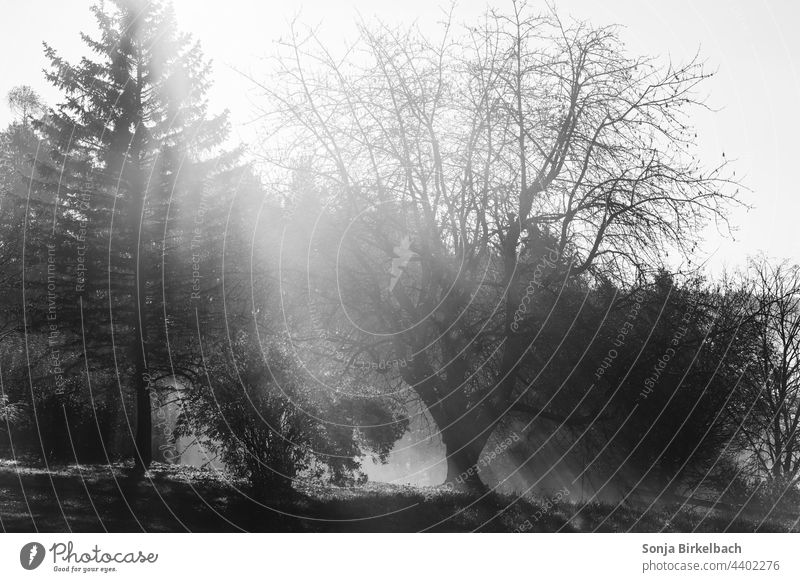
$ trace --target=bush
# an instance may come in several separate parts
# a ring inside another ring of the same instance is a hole
[[[89,402],[76,392],[56,393],[52,391],[35,391],[33,404],[17,404],[17,420],[11,427],[7,436],[9,442],[5,445],[9,452],[13,443],[14,455],[30,457],[52,463],[83,463],[106,462],[106,455],[115,456],[109,437],[114,421],[105,402]]]
[[[362,448],[374,451],[380,459],[385,459],[393,444],[406,430],[408,421],[403,414],[380,401],[346,398],[332,391],[307,385],[303,380],[293,356],[278,342],[273,341],[262,348],[243,331],[233,346],[232,353],[216,356],[206,362],[212,386],[184,388],[176,435],[198,437],[206,447],[217,452],[229,471],[248,480],[259,495],[275,489],[286,490],[299,475],[321,478],[337,484],[363,481],[359,459],[363,454]],[[369,425],[367,429],[358,429],[359,424]]]

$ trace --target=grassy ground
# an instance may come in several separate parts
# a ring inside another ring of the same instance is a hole
[[[41,469],[0,461],[0,524],[4,531],[60,532],[65,531],[146,531],[151,532],[198,531],[522,531],[532,532],[703,531],[707,532],[798,531],[797,521],[789,518],[761,521],[757,516],[737,517],[717,512],[706,516],[707,509],[667,507],[649,510],[635,507],[553,501],[553,497],[520,499],[494,494],[456,493],[441,487],[424,488],[373,483],[351,489],[304,484],[291,495],[267,497],[260,503],[250,500],[241,485],[208,471],[157,464],[143,481],[127,480],[121,467],[75,466]]]

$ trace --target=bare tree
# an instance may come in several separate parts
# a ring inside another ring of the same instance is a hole
[[[7,103],[12,112],[19,117],[23,128],[27,130],[27,125],[30,118],[35,115],[41,112],[43,108],[43,104],[38,94],[28,85],[15,86],[10,90],[7,96]]]
[[[488,13],[482,21],[457,35],[449,18],[436,41],[413,29],[361,25],[359,38],[339,57],[326,48],[313,33],[293,28],[270,82],[260,84],[267,98],[263,118],[272,138],[263,155],[274,168],[305,172],[323,200],[302,255],[306,257],[308,302],[326,306],[322,338],[347,366],[364,357],[385,368],[382,376],[395,389],[398,382],[414,391],[437,424],[448,453],[448,480],[479,486],[474,466],[490,435],[507,419],[520,415],[569,422],[588,421],[588,413],[561,415],[537,399],[533,375],[523,364],[531,356],[540,322],[528,316],[532,295],[565,279],[601,277],[625,284],[663,264],[666,251],[690,252],[700,226],[710,219],[722,220],[735,195],[728,193],[722,166],[705,170],[691,153],[695,137],[687,115],[703,102],[696,90],[708,76],[697,59],[681,67],[626,55],[615,27],[596,28],[582,22],[563,22],[556,13],[534,14],[516,2],[511,14]]]
[[[800,482],[800,435],[797,430],[800,419],[800,267],[785,262],[772,266],[764,257],[751,261],[750,268],[758,317],[757,322],[758,352],[749,387],[753,402],[752,411],[744,421],[740,430],[758,475],[767,479],[776,489],[784,491]]]

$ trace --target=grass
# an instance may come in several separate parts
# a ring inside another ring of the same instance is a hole
[[[0,525],[4,531],[22,532],[183,531],[287,531],[398,532],[421,531],[455,532],[472,531],[505,532],[589,532],[656,531],[677,532],[775,532],[798,531],[797,521],[790,518],[763,520],[758,516],[737,517],[721,512],[695,508],[661,507],[650,509],[595,503],[588,504],[534,497],[516,498],[508,495],[453,492],[443,487],[417,487],[372,483],[346,489],[311,483],[299,484],[293,492],[263,496],[260,503],[248,497],[246,485],[211,471],[156,463],[143,481],[128,480],[122,466],[63,466],[44,469],[0,460]]]

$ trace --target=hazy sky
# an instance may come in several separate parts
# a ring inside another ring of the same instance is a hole
[[[735,213],[731,218],[739,228],[735,241],[725,241],[709,230],[705,253],[715,253],[713,268],[740,263],[746,255],[764,249],[769,255],[800,260],[797,216],[800,211],[800,192],[792,176],[800,160],[800,40],[795,30],[800,22],[800,3],[792,0],[764,1],[724,1],[559,0],[559,12],[601,24],[619,24],[625,27],[622,35],[631,53],[668,57],[681,62],[698,51],[719,74],[708,83],[709,103],[721,111],[696,116],[702,154],[710,166],[720,161],[723,152],[735,162],[736,175],[754,192],[746,198],[755,208]],[[230,108],[237,135],[247,142],[253,133],[246,123],[252,116],[253,90],[237,69],[256,75],[266,69],[260,59],[270,53],[274,40],[287,31],[287,21],[299,12],[304,21],[321,24],[323,35],[334,39],[348,36],[355,16],[369,18],[376,15],[387,21],[418,21],[423,24],[434,23],[443,13],[434,0],[316,0],[303,2],[235,0],[215,1],[175,0],[181,27],[201,40],[206,55],[214,60],[216,82],[211,101],[216,109]],[[0,50],[3,54],[0,96],[17,84],[30,84],[52,104],[59,96],[44,83],[41,71],[45,64],[40,43],[45,40],[73,61],[85,51],[77,33],[94,30],[88,0],[1,0],[4,17],[0,23]],[[485,2],[461,0],[456,9],[457,20],[466,21],[483,10]],[[0,124],[6,125],[10,113],[0,105]],[[511,3],[496,1],[491,3],[500,9]]]

